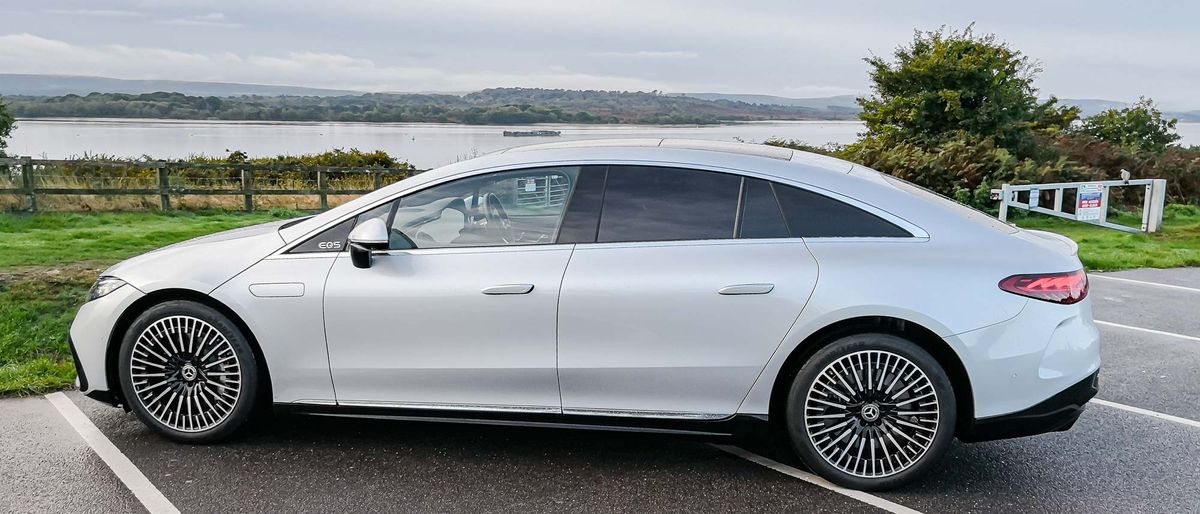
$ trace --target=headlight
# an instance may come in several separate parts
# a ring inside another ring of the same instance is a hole
[[[92,287],[89,292],[87,300],[89,302],[107,295],[125,285],[124,281],[115,277],[107,276],[101,276]]]

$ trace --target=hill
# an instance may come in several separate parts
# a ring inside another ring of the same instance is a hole
[[[381,107],[451,106],[493,108],[513,104],[528,104],[530,108],[554,108],[571,113],[570,118],[557,115],[515,116],[546,121],[624,123],[709,123],[717,121],[784,119],[851,119],[860,111],[854,95],[807,98],[793,98],[770,95],[723,93],[671,93],[667,94],[513,88],[492,89],[471,93],[367,93],[359,91],[280,85],[164,80],[136,80],[89,76],[16,74],[0,74],[0,95],[28,107],[18,116],[91,116],[100,111],[114,117],[178,117],[186,119],[341,120],[360,118],[364,121],[401,121],[458,121],[453,114],[408,112],[402,115]],[[91,98],[91,92],[137,96],[165,93],[178,93],[186,97],[215,97],[233,102],[276,106],[282,111],[260,110],[248,105],[231,112],[201,113],[172,102],[167,110],[159,97],[138,99],[117,97]],[[1102,99],[1060,99],[1063,104],[1079,106],[1086,117],[1110,108],[1125,108],[1129,103]],[[1200,110],[1164,113],[1184,121],[1200,121]],[[300,100],[289,97],[318,97],[329,100],[327,112],[317,114],[313,107],[324,100]],[[338,105],[360,110],[369,106],[375,113],[339,112]],[[61,105],[32,107],[41,98]],[[119,109],[114,103],[139,102]],[[155,109],[146,112],[146,100],[155,104]],[[478,118],[477,114],[464,115],[457,118]],[[676,104],[661,98],[678,98]],[[710,103],[687,103],[693,99]],[[90,99],[79,102],[74,96]],[[587,115],[599,116],[597,121]]]
[[[821,110],[846,110],[857,112],[859,108],[856,102],[857,95],[842,95],[826,97],[804,98],[793,98],[768,95],[715,93],[678,93],[672,95],[711,100],[729,100],[761,105],[777,105],[806,107]]]
[[[72,94],[85,95],[93,92],[110,93],[142,94],[164,91],[200,96],[281,95],[314,96],[335,96],[359,93],[355,91],[274,85],[164,80],[135,80],[88,76],[20,74],[0,74],[0,95],[11,96],[56,96]]]
[[[852,119],[855,113],[798,106],[755,104],[729,100],[714,100],[664,95],[658,93],[515,88],[497,88],[462,95],[374,93],[336,96],[279,96],[249,95],[229,97],[199,96],[162,92],[142,94],[94,93],[83,96],[71,94],[52,97],[15,96],[5,98],[11,113],[18,117],[92,117],[293,121],[433,122],[479,124],[580,123],[706,124],[732,121],[832,119]]]

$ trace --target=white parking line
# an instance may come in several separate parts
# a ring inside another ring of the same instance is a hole
[[[877,496],[865,492],[844,488],[831,483],[824,479],[812,474],[778,462],[735,446],[711,444],[716,448],[741,458],[781,473],[846,496],[892,513],[921,514],[920,512]]]
[[[1089,275],[1089,278],[1096,278],[1137,284],[1172,289],[1181,290],[1196,293],[1200,293],[1200,289],[1182,286],[1167,284],[1116,277],[1105,275],[1095,274],[1093,275]]]
[[[1193,427],[1200,428],[1200,421],[1198,421],[1140,408],[1109,401],[1095,398],[1089,402],[1094,403],[1117,409],[1123,410],[1156,418],[1174,422]]]
[[[178,510],[146,477],[92,422],[67,396],[60,392],[44,395],[50,402],[92,449],[113,471],[122,482],[136,497],[150,513],[168,513],[179,514]]]
[[[1177,338],[1191,341],[1200,342],[1200,337],[1191,336],[1187,335],[1163,331],[1145,328],[1126,325],[1105,321],[1094,320],[1094,323],[1105,326],[1149,333]]]

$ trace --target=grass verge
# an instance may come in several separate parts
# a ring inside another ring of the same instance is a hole
[[[1080,259],[1089,271],[1109,271],[1142,267],[1165,268],[1189,266],[1200,266],[1200,207],[1189,205],[1169,205],[1165,208],[1163,230],[1153,234],[1130,234],[1100,227],[1043,215],[1030,214],[1011,220],[1023,228],[1050,231],[1068,236],[1078,243]],[[1128,226],[1140,227],[1141,221],[1140,215],[1122,214],[1109,220]]]
[[[294,211],[276,211],[248,214],[214,211],[210,212],[77,214],[73,213],[50,213],[31,215],[10,214],[0,215],[0,295],[0,395],[35,394],[71,387],[75,374],[66,337],[72,319],[98,274],[114,262],[172,243],[223,230],[300,215]]]

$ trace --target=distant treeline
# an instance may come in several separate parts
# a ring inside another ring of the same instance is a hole
[[[856,113],[851,110],[823,110],[806,107],[755,104],[725,100],[708,100],[651,93],[512,88],[498,88],[463,95],[382,93],[326,97],[304,96],[271,96],[205,97],[163,92],[137,95],[106,93],[49,97],[5,97],[9,110],[15,117],[89,117],[294,121],[397,122],[426,122],[484,124],[574,123],[705,124],[732,121],[827,119],[853,119]]]

